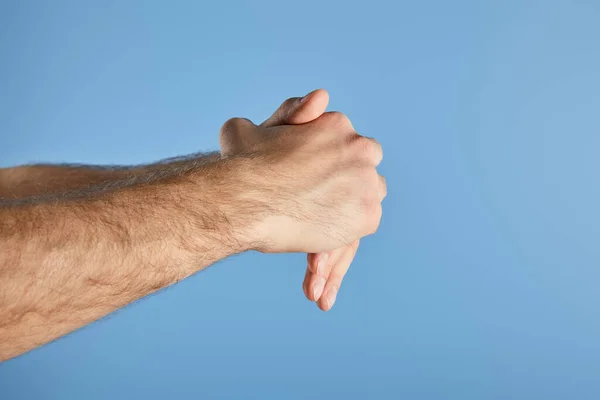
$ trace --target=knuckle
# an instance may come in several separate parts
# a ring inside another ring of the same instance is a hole
[[[367,160],[375,165],[379,164],[383,156],[382,148],[380,144],[374,139],[362,136],[357,134],[352,140],[351,143],[355,156],[361,159]]]
[[[288,98],[288,99],[284,101],[280,107],[280,110],[288,110],[295,106],[298,100],[298,98],[296,97],[291,97],[293,98]]]
[[[289,116],[295,108],[296,107],[296,103],[298,98],[288,98],[288,99],[284,101],[281,105],[276,111],[274,115],[277,120],[281,123],[283,123]]]
[[[372,168],[361,168],[357,174],[357,178],[358,182],[357,186],[359,191],[362,205],[367,208],[374,206],[380,203],[381,182],[380,177],[376,169]]]
[[[363,187],[372,194],[372,190],[373,186],[375,186],[379,184],[379,177],[378,173],[376,169],[371,167],[366,167],[368,168],[362,168],[362,177],[364,186]]]
[[[251,121],[245,118],[231,118],[224,123],[221,128],[219,134],[219,141],[222,154],[227,155],[241,151],[248,143],[248,137],[250,133],[247,130],[248,127],[253,125]]]
[[[224,123],[221,128],[221,134],[230,134],[236,132],[242,125],[242,124],[247,122],[247,120],[243,118],[239,118],[235,117],[237,118],[231,118]]]
[[[384,199],[386,196],[387,198],[387,183],[385,177],[379,175],[380,187],[381,199]]]
[[[377,165],[382,161],[383,157],[383,150],[382,146],[376,139],[372,138],[368,139],[371,141],[373,148],[373,160],[375,164],[376,165]]]
[[[362,158],[366,158],[370,156],[373,150],[372,148],[372,144],[369,139],[362,136],[357,135],[357,137],[352,141],[352,145],[357,155]]]
[[[350,119],[344,114],[342,112],[336,111],[331,111],[333,112],[329,112],[325,113],[327,119],[332,123],[345,127],[352,126]]]

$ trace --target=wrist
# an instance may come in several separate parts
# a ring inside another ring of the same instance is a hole
[[[258,227],[268,209],[265,205],[263,197],[251,178],[251,160],[240,158],[220,158],[213,157],[210,161],[204,160],[201,165],[196,165],[178,182],[175,196],[186,201],[182,211],[182,224],[191,232],[185,235],[194,242],[190,245],[196,248],[195,254],[207,253],[207,241],[211,242],[210,246],[219,251],[220,258],[246,251],[260,248],[262,240]]]
[[[261,168],[261,163],[249,157],[240,156],[223,159],[220,171],[222,171],[220,187],[223,191],[221,195],[224,202],[222,211],[230,222],[231,235],[240,245],[241,251],[254,250],[266,253],[283,251],[275,244],[291,231],[283,229],[287,224],[286,217],[279,212],[281,208],[278,199],[282,197],[289,197],[285,190],[278,184],[279,178],[267,169]]]
[[[222,159],[218,164],[219,178],[218,187],[221,201],[219,203],[221,207],[220,211],[227,221],[226,225],[229,230],[229,235],[235,242],[239,251],[258,250],[264,248],[268,233],[264,228],[264,221],[267,220],[272,210],[271,196],[263,183],[264,176],[257,175],[256,170],[257,166],[252,159],[241,157]]]

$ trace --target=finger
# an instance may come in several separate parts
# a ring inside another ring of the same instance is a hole
[[[307,286],[309,281],[311,272],[309,267],[307,266],[304,279],[303,278],[303,282],[302,286],[303,292],[307,298],[307,299],[311,300],[309,293],[308,286]]]
[[[317,253],[307,253],[307,265],[304,279],[303,280],[302,287],[305,295],[308,300],[314,301],[314,296],[313,298],[311,284],[313,275],[312,270],[315,270],[316,263],[316,259]]]
[[[342,281],[348,270],[354,258],[358,248],[359,242],[358,240],[344,248],[344,252],[340,256],[336,263],[331,268],[325,287],[321,296],[317,302],[318,307],[322,310],[327,311],[332,308],[336,300],[337,294],[342,283]]]
[[[344,247],[332,251],[313,254],[309,254],[308,259],[309,260],[305,285],[308,292],[308,299],[312,301],[317,301],[322,295],[331,267],[338,259],[344,250]]]
[[[326,110],[329,100],[329,94],[323,89],[318,89],[301,98],[296,97],[285,100],[282,104],[269,118],[260,125],[262,127],[272,127],[280,125],[292,125],[308,123],[320,117]]]

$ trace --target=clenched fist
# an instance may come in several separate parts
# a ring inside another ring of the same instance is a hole
[[[256,250],[264,252],[303,252],[314,253],[331,251],[349,244],[360,238],[375,232],[378,228],[382,212],[381,203],[386,194],[385,179],[375,169],[382,159],[382,148],[376,141],[358,134],[347,117],[340,112],[327,112],[311,122],[299,125],[285,125],[268,127],[255,125],[247,119],[235,118],[228,121],[222,126],[220,140],[225,154],[232,154],[227,150],[236,148],[240,151],[232,156],[243,159],[243,175],[248,188],[249,200],[260,205],[262,216],[255,225],[258,242]]]
[[[323,311],[328,311],[334,304],[343,279],[347,272],[358,248],[359,238],[347,244],[332,250],[315,253],[308,253],[307,259],[308,263],[302,286],[304,292],[307,298],[315,302]],[[300,125],[309,123],[321,117],[326,110],[329,98],[328,93],[324,90],[318,89],[301,98],[291,98],[285,101],[267,120],[260,124],[260,128],[269,128],[286,125]],[[264,139],[263,135],[268,134],[269,130],[247,130],[243,133],[234,131],[225,123],[220,135],[221,153],[227,156],[233,156],[243,154],[251,147]]]

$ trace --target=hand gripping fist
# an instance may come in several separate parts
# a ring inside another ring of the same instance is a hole
[[[304,97],[288,99],[268,120],[258,126],[246,119],[236,118],[228,120],[222,127],[220,135],[222,155],[243,157],[247,159],[245,176],[256,201],[261,202],[266,210],[258,225],[261,246],[257,250],[264,252],[309,252],[307,270],[303,285],[306,296],[324,310],[331,309],[338,290],[358,247],[358,239],[377,231],[381,217],[381,202],[386,194],[385,179],[375,169],[382,159],[382,149],[377,141],[358,134],[347,117],[340,112],[325,112],[329,95],[323,90],[317,90]]]

